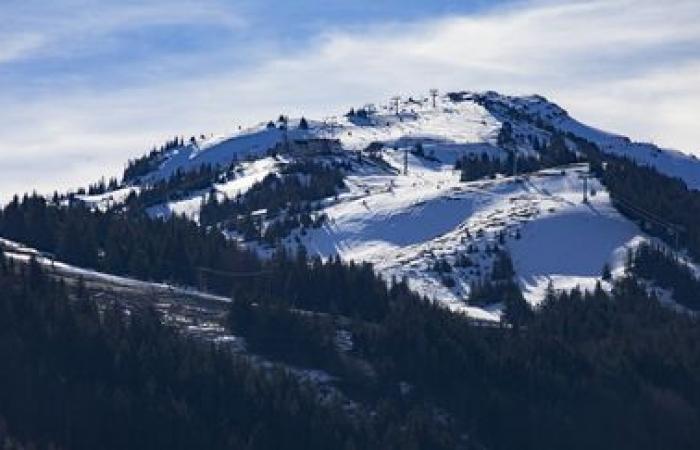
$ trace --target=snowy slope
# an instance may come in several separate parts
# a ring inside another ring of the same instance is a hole
[[[535,138],[541,142],[548,142],[551,129],[568,132],[597,144],[602,151],[631,158],[640,163],[656,167],[660,172],[683,179],[691,188],[700,189],[700,161],[676,151],[661,149],[651,144],[635,143],[623,136],[607,133],[585,125],[570,117],[564,109],[539,96],[513,97],[490,92],[483,93],[461,92],[438,97],[434,106],[431,99],[403,98],[398,103],[398,109],[393,102],[362,107],[371,114],[353,116],[341,115],[318,121],[309,120],[309,129],[300,129],[298,119],[291,119],[288,123],[272,122],[273,128],[264,123],[227,135],[200,139],[169,152],[158,169],[143,178],[142,182],[149,183],[168,178],[179,170],[196,170],[204,164],[226,166],[232,162],[264,156],[267,151],[287,140],[323,138],[339,140],[344,149],[354,151],[364,149],[374,141],[393,147],[406,147],[421,141],[427,152],[432,152],[445,163],[452,163],[456,157],[466,153],[494,152],[498,132],[505,121],[511,123],[515,135],[520,137],[517,147],[520,153],[533,153],[530,139]]]
[[[221,200],[225,197],[232,198],[243,194],[256,183],[263,180],[266,176],[274,172],[281,163],[278,159],[271,157],[262,157],[257,160],[242,162],[235,173],[235,178],[226,182],[213,184],[211,188],[193,193],[186,198],[158,205],[148,208],[147,212],[152,217],[166,218],[173,214],[178,215],[184,215],[194,220],[198,220],[201,205],[212,192]]]
[[[620,215],[611,207],[608,196],[600,185],[592,183],[598,194],[587,204],[582,203],[582,182],[578,176],[587,171],[587,166],[581,165],[539,172],[525,179],[504,178],[466,183],[460,182],[458,174],[446,167],[427,167],[413,160],[407,176],[348,177],[349,191],[339,198],[339,202],[324,209],[329,219],[323,228],[311,231],[301,238],[308,250],[326,257],[337,254],[347,260],[371,261],[378,272],[388,277],[407,278],[411,287],[422,294],[479,318],[497,320],[500,313],[500,306],[484,309],[466,304],[472,282],[488,279],[494,258],[486,248],[501,245],[512,253],[518,279],[528,300],[535,305],[540,301],[550,280],[557,289],[594,286],[606,261],[619,268],[627,247],[644,237],[636,226]],[[450,263],[456,286],[447,288],[440,274],[432,270],[435,262],[443,259]],[[459,268],[454,265],[460,255],[470,257],[472,267]],[[506,239],[499,243],[501,232]]]
[[[596,144],[603,152],[618,156],[630,158],[639,164],[653,167],[663,174],[682,179],[691,189],[700,189],[700,161],[695,157],[670,149],[663,149],[653,144],[633,142],[627,137],[603,131],[584,124],[571,117],[564,109],[540,96],[513,97],[501,95],[493,92],[475,95],[480,104],[501,120],[512,120],[531,124],[538,121],[559,131],[572,134]],[[465,97],[472,98],[472,94],[465,94]]]
[[[555,289],[570,289],[576,286],[591,290],[600,279],[603,265],[609,262],[614,273],[621,273],[627,249],[637,245],[646,238],[636,226],[621,215],[612,207],[608,194],[597,181],[592,184],[597,193],[587,204],[582,202],[581,181],[577,175],[582,169],[567,170],[565,177],[558,174],[552,176],[552,169],[531,177],[524,189],[541,201],[549,198],[551,207],[540,216],[524,225],[521,239],[509,243],[516,270],[526,297],[532,303],[536,303],[544,297],[544,292],[550,281]]]
[[[232,162],[264,156],[267,151],[284,142],[302,139],[324,139],[339,140],[344,149],[352,151],[364,149],[373,142],[380,142],[390,146],[405,146],[419,141],[424,143],[426,152],[433,151],[446,162],[454,162],[456,157],[468,152],[494,151],[493,145],[502,123],[481,106],[473,102],[454,103],[445,98],[440,98],[434,108],[428,99],[402,101],[399,114],[387,106],[381,107],[367,119],[343,116],[331,117],[321,121],[308,121],[309,129],[300,129],[298,119],[290,120],[283,131],[281,122],[273,122],[273,129],[263,123],[246,130],[238,131],[232,135],[207,138],[170,151],[157,170],[142,178],[142,182],[149,183],[166,179],[178,171],[196,170],[203,165],[227,166]]]
[[[228,165],[233,161],[257,157],[265,154],[265,152],[283,139],[283,132],[276,128],[269,129],[262,125],[228,136],[219,136],[197,141],[186,146],[172,150],[158,170],[145,177],[144,181],[151,182],[166,179],[179,170],[185,171],[198,169],[203,165]]]
[[[103,211],[116,204],[123,203],[132,192],[138,193],[141,189],[137,186],[127,186],[119,189],[107,192],[103,194],[89,195],[76,195],[75,198],[83,202],[86,206]]]
[[[38,263],[45,267],[49,273],[61,275],[68,275],[75,278],[82,278],[88,280],[97,280],[116,287],[122,287],[135,288],[144,291],[162,290],[170,293],[193,296],[199,299],[223,303],[231,303],[230,298],[199,291],[191,288],[170,285],[165,283],[148,282],[126,277],[114,275],[74,266],[54,259],[52,255],[47,254],[13,241],[0,238],[0,247],[8,258],[25,263],[34,257]]]
[[[563,109],[541,97],[510,97],[491,92],[479,93],[462,92],[431,99],[406,98],[385,104],[369,105],[349,113],[320,121],[308,120],[308,127],[301,127],[299,119],[266,123],[225,136],[203,138],[172,150],[163,157],[157,169],[126,190],[112,193],[113,201],[125,193],[168,178],[179,171],[195,170],[207,164],[235,173],[205,189],[147,209],[154,218],[183,213],[197,221],[202,201],[213,192],[219,199],[242,194],[270,174],[277,173],[295,158],[286,154],[270,155],[293,142],[321,140],[334,143],[333,157],[348,162],[344,191],[319,203],[317,213],[328,217],[321,228],[295,229],[285,241],[292,249],[300,242],[312,253],[327,257],[339,255],[345,260],[368,261],[386,278],[406,278],[413,290],[480,319],[498,320],[502,307],[499,303],[485,309],[467,303],[473,282],[489,279],[497,247],[510,251],[518,280],[528,301],[537,305],[550,282],[555,288],[594,287],[606,262],[619,274],[627,249],[648,238],[635,225],[615,211],[604,188],[593,179],[588,186],[597,192],[588,203],[582,203],[582,179],[589,169],[585,164],[546,170],[524,177],[461,182],[453,167],[456,159],[468,154],[507,158],[508,151],[499,147],[498,137],[506,121],[511,126],[515,149],[522,155],[536,155],[540,146],[550,141],[554,131],[569,133],[597,144],[602,151],[628,157],[683,180],[692,188],[700,189],[700,162],[677,152],[664,150],[591,128],[570,117]],[[368,148],[382,148],[380,163],[364,165],[354,162],[361,151],[366,159]],[[436,272],[436,264],[445,261],[452,267],[450,273]],[[102,196],[83,200],[99,207],[107,197]],[[262,255],[270,253],[261,243],[246,243],[261,250]],[[424,158],[409,152],[421,146]],[[408,174],[402,174],[407,156]]]

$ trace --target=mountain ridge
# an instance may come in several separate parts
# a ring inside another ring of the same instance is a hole
[[[566,110],[539,95],[521,96],[502,95],[493,91],[479,92],[462,91],[450,93],[437,97],[435,109],[430,98],[415,99],[410,97],[399,100],[398,115],[395,103],[369,104],[359,108],[354,116],[332,116],[322,121],[305,120],[309,128],[299,129],[300,118],[289,120],[284,124],[278,121],[263,122],[248,128],[239,130],[229,135],[192,137],[189,142],[165,154],[160,167],[148,174],[146,181],[166,178],[178,170],[193,170],[204,164],[229,163],[233,158],[263,154],[284,140],[285,135],[280,128],[286,127],[288,139],[340,139],[344,149],[359,150],[376,141],[391,144],[401,144],[402,140],[441,140],[457,144],[478,143],[495,144],[498,130],[504,122],[512,122],[533,137],[544,138],[547,132],[555,131],[569,133],[599,145],[602,151],[631,158],[638,163],[652,166],[669,176],[681,178],[692,189],[700,188],[700,162],[695,158],[675,150],[663,149],[651,144],[633,142],[627,137],[590,127],[572,118]],[[430,116],[445,119],[442,124],[428,124]],[[531,144],[518,142],[519,151],[531,150]],[[362,133],[363,129],[374,128],[375,133]],[[467,127],[465,121],[483,125]],[[418,122],[417,126],[411,127],[411,122]],[[360,136],[346,135],[355,132]],[[465,122],[453,119],[464,118]]]
[[[644,221],[635,223],[618,211],[606,189],[591,172],[588,163],[590,148],[654,168],[665,175],[679,178],[692,189],[700,187],[700,163],[693,158],[591,128],[570,117],[566,110],[538,95],[518,97],[462,91],[434,97],[392,99],[391,103],[364,106],[325,120],[279,118],[226,136],[181,139],[165,150],[151,154],[152,169],[128,180],[120,190],[77,198],[95,208],[118,205],[134,195],[145,199],[154,189],[161,194],[138,204],[152,217],[164,218],[180,213],[207,226],[214,226],[264,257],[278,244],[293,250],[299,245],[325,259],[334,257],[371,263],[384,278],[407,279],[410,287],[425,296],[478,319],[499,320],[505,305],[489,298],[470,303],[470,299],[492,282],[503,251],[513,268],[506,278],[514,277],[530,304],[539,304],[548,289],[594,288],[602,279],[603,268],[608,266],[615,276],[624,273],[625,254],[642,243],[655,241],[644,230]],[[312,192],[324,170],[341,171],[324,192]],[[293,204],[273,201],[278,191],[297,191]],[[486,163],[486,172],[473,179],[465,171]],[[312,161],[303,169],[299,161]],[[241,202],[258,205],[241,208]]]

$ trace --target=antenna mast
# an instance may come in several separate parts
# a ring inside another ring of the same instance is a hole
[[[429,93],[432,98],[432,104],[434,110],[436,107],[436,99],[438,95],[439,92],[438,89],[432,88],[434,89],[430,89]]]
[[[290,149],[289,142],[289,137],[288,132],[289,120],[287,116],[283,115],[282,114],[281,119],[283,128],[284,150],[288,154]]]
[[[395,107],[395,112],[397,116],[399,115],[400,103],[400,98],[399,96],[395,96],[390,100],[394,103]]]
[[[588,203],[588,180],[591,176],[591,174],[589,173],[584,173],[586,174],[581,174],[580,173],[579,178],[583,180],[583,203]]]

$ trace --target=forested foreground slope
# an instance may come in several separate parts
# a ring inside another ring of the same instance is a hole
[[[694,449],[700,440],[700,329],[698,325],[700,237],[700,165],[692,158],[585,127],[542,98],[463,93],[428,99],[403,99],[396,108],[369,105],[325,121],[284,118],[221,137],[178,138],[128,164],[123,179],[48,198],[35,194],[16,197],[0,211],[0,395],[0,441],[6,448],[111,449],[135,448],[320,449]]]
[[[281,308],[287,297],[279,294],[255,295],[256,307],[244,299],[232,305],[231,330],[247,338],[255,351],[273,355],[283,349],[285,358],[298,363],[319,361],[340,378],[347,397],[325,397],[284,370],[263,369],[247,358],[185,338],[174,329],[162,325],[156,313],[126,314],[119,304],[99,308],[79,287],[69,288],[45,274],[38,263],[8,262],[4,257],[0,266],[0,360],[0,413],[3,432],[11,441],[36,448],[433,448],[583,448],[694,448],[700,438],[700,361],[697,345],[700,332],[695,320],[664,308],[632,279],[620,279],[610,295],[599,289],[591,293],[549,294],[541,308],[515,327],[497,329],[474,326],[466,318],[419,299],[400,284],[387,289],[368,278],[355,282],[367,291],[363,298],[386,304],[381,313],[340,303],[338,307],[356,312],[342,324],[354,336],[351,350],[322,344],[334,322]],[[318,267],[307,269],[315,277],[328,270]],[[333,269],[340,277],[348,269]]]

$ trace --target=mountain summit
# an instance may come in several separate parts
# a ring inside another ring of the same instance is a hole
[[[405,279],[416,292],[478,319],[499,320],[505,304],[499,300],[504,286],[520,287],[531,305],[542,301],[548,289],[593,288],[606,271],[621,273],[628,251],[650,238],[642,228],[646,222],[623,216],[613,204],[606,188],[591,171],[590,160],[602,157],[621,159],[681,180],[694,190],[700,187],[700,163],[694,158],[595,129],[572,119],[564,109],[540,96],[517,97],[467,91],[421,97],[395,98],[385,104],[368,104],[323,120],[279,118],[227,135],[180,138],[129,164],[120,189],[76,197],[92,207],[103,208],[121,204],[145,210],[151,217],[187,216],[205,226],[219,228],[229,237],[265,256],[281,245],[293,251],[302,246],[310,255],[369,263],[386,279]]]

